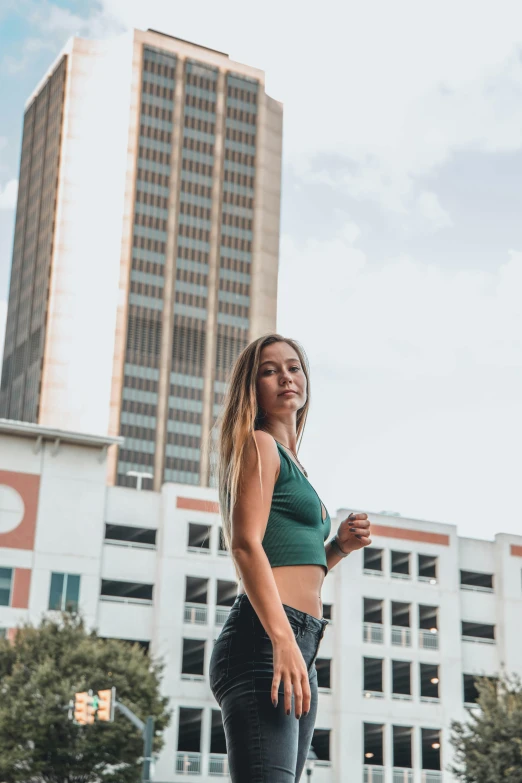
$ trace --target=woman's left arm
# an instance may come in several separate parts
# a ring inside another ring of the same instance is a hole
[[[369,545],[371,542],[370,522],[366,513],[352,513],[339,525],[336,536],[338,545],[345,555]],[[328,571],[330,570],[345,557],[341,556],[329,541],[325,546]]]

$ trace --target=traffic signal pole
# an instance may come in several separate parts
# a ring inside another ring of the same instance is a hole
[[[154,730],[154,716],[148,716],[145,723],[132,712],[127,706],[117,700],[114,707],[121,712],[126,717],[140,730],[144,739],[144,751],[143,764],[142,783],[150,783],[151,779],[151,772],[152,754]]]

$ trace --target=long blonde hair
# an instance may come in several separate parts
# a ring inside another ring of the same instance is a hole
[[[256,384],[261,352],[265,346],[284,341],[294,349],[299,359],[307,381],[307,399],[305,405],[297,412],[296,431],[298,447],[303,434],[310,403],[310,382],[308,361],[304,350],[297,341],[284,337],[277,333],[268,333],[258,338],[245,347],[236,360],[230,372],[227,390],[223,402],[223,406],[210,434],[210,450],[216,459],[211,461],[214,485],[217,483],[224,542],[227,550],[231,553],[232,525],[232,513],[241,485],[245,447],[255,430],[263,429],[266,422],[266,413],[258,406]],[[254,438],[258,461],[259,480],[262,492],[260,454]],[[214,444],[213,430],[217,431],[217,448]],[[240,577],[236,564],[234,563],[237,577]]]

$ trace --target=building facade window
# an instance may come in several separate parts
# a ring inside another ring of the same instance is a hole
[[[78,608],[80,584],[80,576],[60,573],[52,573],[49,600],[49,609],[54,610],[72,612],[77,612]]]
[[[9,568],[0,568],[0,606],[10,606],[11,600],[13,569]]]

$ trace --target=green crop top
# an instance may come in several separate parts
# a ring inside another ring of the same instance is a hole
[[[328,573],[324,544],[330,533],[331,520],[325,506],[326,518],[322,520],[322,503],[314,488],[282,446],[276,441],[280,455],[281,467],[274,489],[269,517],[262,544],[271,566],[300,565],[310,564],[323,566]]]

